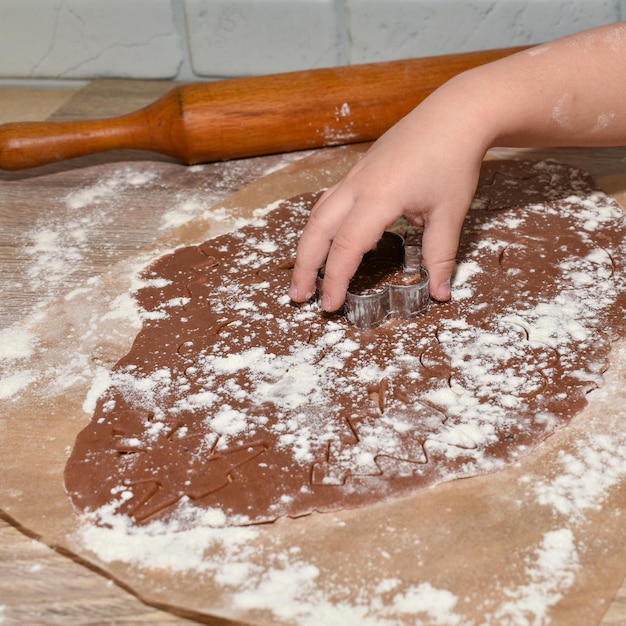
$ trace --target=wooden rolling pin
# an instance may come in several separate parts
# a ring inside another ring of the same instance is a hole
[[[169,155],[187,164],[191,164],[374,140],[411,110],[440,85],[462,71],[505,57],[524,48],[501,49],[368,64],[231,79],[177,86],[147,107],[119,117],[90,120],[12,123],[0,125],[0,168],[7,170],[26,168],[83,155],[117,149],[141,149]]]

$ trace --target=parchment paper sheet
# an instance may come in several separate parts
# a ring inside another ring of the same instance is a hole
[[[268,582],[257,570],[265,564],[267,573],[289,572],[294,563],[310,574],[297,601],[268,596],[266,609],[257,601],[264,588],[260,583],[252,596],[248,581],[245,596],[235,585],[216,582],[213,569],[180,571],[128,562],[107,562],[84,546],[79,522],[63,490],[63,467],[75,436],[91,417],[82,408],[93,378],[87,372],[110,367],[127,352],[138,329],[124,319],[110,316],[110,303],[129,290],[130,267],[179,245],[201,242],[222,228],[200,216],[183,226],[85,286],[84,292],[59,299],[24,323],[39,340],[35,354],[22,364],[39,374],[27,390],[0,403],[0,448],[3,453],[0,507],[16,521],[51,545],[59,546],[108,573],[147,602],[184,611],[208,622],[213,617],[253,624],[324,624],[344,616],[344,623],[469,624],[555,624],[588,626],[598,622],[626,573],[625,519],[626,507],[626,467],[622,456],[626,447],[626,341],[615,345],[603,388],[591,392],[587,409],[520,463],[498,473],[440,485],[406,498],[358,510],[286,520],[256,528],[250,537],[257,580]],[[326,186],[341,176],[360,154],[361,148],[323,151],[261,179],[219,204],[234,214],[246,215],[269,202]],[[419,613],[404,611],[419,591],[440,599],[437,611],[422,604]],[[601,465],[612,461],[618,462],[603,484]],[[88,363],[71,363],[73,354],[89,355]],[[615,177],[610,183],[617,196],[624,187]],[[223,565],[228,566],[229,553],[224,554]],[[559,485],[565,473],[568,484]]]

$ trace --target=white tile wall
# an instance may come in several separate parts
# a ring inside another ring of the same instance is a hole
[[[30,78],[88,78],[96,76],[136,77],[153,78],[176,76],[182,63],[182,46],[181,35],[174,26],[172,1],[165,0],[0,0],[0,76]]]
[[[539,43],[596,25],[613,22],[619,19],[618,4],[612,0],[466,0],[347,0],[351,35],[351,62],[355,63],[512,46]]]
[[[626,0],[0,0],[0,79],[88,79],[97,77],[172,78],[183,80],[203,80],[213,77],[255,74],[534,43],[626,17]]]
[[[233,76],[245,74],[257,74],[336,65],[341,61],[338,44],[339,36],[335,19],[335,0],[244,0],[234,2],[230,0],[186,0],[185,5],[188,28],[188,38],[192,56],[192,68],[196,74],[207,76]]]

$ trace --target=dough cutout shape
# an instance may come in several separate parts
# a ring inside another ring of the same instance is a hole
[[[184,518],[191,506],[221,511],[228,525],[245,525],[372,504],[457,478],[496,471],[516,461],[573,418],[586,404],[585,395],[600,383],[612,342],[625,333],[622,311],[626,306],[626,213],[613,199],[597,189],[588,174],[556,162],[486,161],[463,231],[451,303],[433,303],[428,312],[412,320],[391,320],[367,332],[351,326],[343,316],[322,314],[316,304],[295,305],[286,298],[296,242],[317,194],[296,197],[271,210],[259,210],[253,222],[232,233],[164,255],[143,272],[144,286],[134,294],[145,319],[129,353],[115,365],[90,423],[79,434],[65,470],[66,490],[78,512],[116,511],[140,524],[156,519]],[[400,234],[415,237],[415,228],[401,221],[394,227]]]

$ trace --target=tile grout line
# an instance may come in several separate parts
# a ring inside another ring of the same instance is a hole
[[[171,0],[172,12],[174,28],[179,35],[182,59],[174,80],[183,81],[196,81],[203,80],[195,74],[192,61],[190,47],[190,38],[188,26],[187,14],[184,0]]]
[[[351,43],[350,12],[348,5],[348,0],[334,0],[335,25],[338,51],[337,58],[340,65],[351,64]]]

